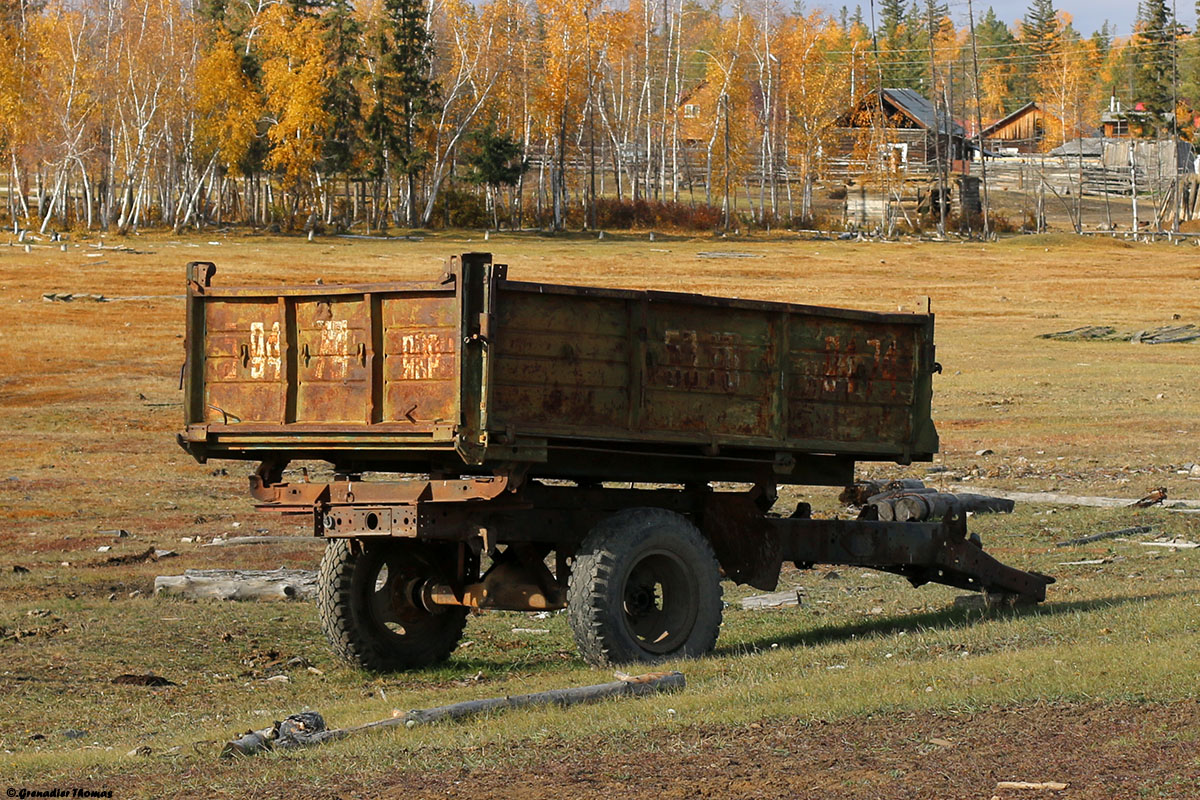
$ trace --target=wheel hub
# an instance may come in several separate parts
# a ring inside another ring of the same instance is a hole
[[[696,615],[695,605],[697,589],[694,579],[677,554],[664,550],[657,550],[645,554],[630,569],[623,594],[623,602],[626,627],[642,648],[655,653],[667,653],[677,647],[679,642],[690,634]]]

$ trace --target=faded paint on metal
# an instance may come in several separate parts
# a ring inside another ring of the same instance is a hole
[[[219,423],[279,422],[283,419],[284,397],[279,384],[282,373],[280,338],[283,326],[279,305],[273,299],[260,302],[242,300],[205,305],[204,368],[205,421]]]
[[[696,446],[694,458],[716,455],[727,447],[762,450],[754,475],[764,463],[784,480],[810,474],[797,459],[818,454],[907,459],[930,457],[938,443],[930,418],[933,316],[887,314],[687,295],[513,282],[483,253],[453,261],[452,278],[439,283],[220,289],[189,283],[191,360],[190,386],[200,388],[189,408],[189,438],[209,456],[277,450],[282,456],[306,446],[380,454],[401,449],[419,459],[423,448],[453,444],[467,464],[545,462],[558,447]],[[210,437],[195,429],[197,423],[211,426]]]
[[[385,296],[380,304],[384,363],[381,376],[383,383],[383,405],[381,420],[409,423],[425,430],[436,424],[448,424],[456,421],[458,394],[457,300],[455,294],[412,294]]]

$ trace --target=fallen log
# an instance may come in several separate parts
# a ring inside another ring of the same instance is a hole
[[[1153,526],[1136,526],[1126,528],[1098,533],[1054,543],[1059,547],[1065,547],[1091,543],[1117,537],[1145,534],[1151,532]]]
[[[1078,496],[1045,492],[1021,492],[979,487],[978,491],[984,491],[993,496],[1002,497],[1025,503],[1038,503],[1056,505],[1069,505],[1089,507],[1105,507],[1109,508],[1128,507],[1133,501],[1127,498],[1121,498],[1090,496]],[[1163,507],[1173,510],[1200,509],[1200,500],[1164,500]]]
[[[845,487],[839,496],[839,501],[847,505],[862,506],[871,502],[878,496],[908,490],[920,490],[927,489],[921,479],[898,479],[890,481],[865,480]]]
[[[973,494],[958,494],[937,493],[933,494],[910,494],[897,499],[893,502],[896,521],[920,521],[943,518],[947,513],[971,512],[982,513],[1011,513],[1015,506],[1014,501],[1002,498]]]
[[[892,500],[909,495],[920,494],[935,494],[940,493],[939,490],[933,487],[908,487],[906,488],[889,488],[884,491],[872,496],[868,498],[867,503],[873,503],[882,500]]]
[[[285,600],[298,599],[305,600],[315,597],[317,580],[316,571],[279,568],[275,570],[187,570],[181,576],[159,576],[155,578],[154,587],[155,594],[175,595],[197,599],[246,600]]]
[[[390,718],[341,729],[327,729],[323,718],[316,712],[306,712],[291,716],[264,729],[250,731],[227,743],[220,753],[223,758],[247,756],[270,749],[291,749],[316,745],[372,730],[402,726],[407,728],[448,720],[459,720],[496,711],[552,705],[567,707],[617,697],[635,697],[684,689],[686,684],[684,676],[681,672],[663,672],[623,677],[611,683],[470,701],[426,709],[417,709],[402,713],[397,712]]]
[[[861,506],[868,503],[869,498],[882,492],[885,486],[883,482],[871,480],[857,482],[844,488],[839,495],[838,501],[846,505]]]
[[[877,518],[881,521],[894,521],[895,517],[895,512],[894,501],[887,499],[882,499],[868,505],[875,509]]]

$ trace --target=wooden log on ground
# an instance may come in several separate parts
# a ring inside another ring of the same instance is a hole
[[[845,487],[839,496],[839,501],[847,505],[864,506],[879,498],[906,491],[937,491],[926,487],[921,479],[899,479],[890,481],[879,481],[871,480],[861,481],[849,486]]]
[[[303,712],[274,723],[271,727],[249,731],[238,738],[226,743],[219,755],[223,758],[250,756],[262,751],[274,749],[288,749],[306,746],[339,737],[325,735],[338,732],[327,730],[323,717],[318,712]]]
[[[186,570],[184,575],[155,577],[154,590],[156,594],[177,595],[196,599],[245,600],[306,600],[315,597],[317,577],[315,571],[280,568],[276,570]]]
[[[274,726],[264,729],[248,731],[241,736],[225,744],[220,754],[222,758],[250,756],[262,751],[271,749],[276,732]]]
[[[366,731],[402,726],[406,728],[448,720],[458,720],[502,710],[554,705],[565,707],[594,702],[616,697],[635,697],[684,689],[686,684],[684,676],[681,672],[660,672],[631,677],[626,675],[611,683],[470,701],[426,709],[413,710],[385,719],[341,729],[326,730],[323,718],[315,712],[294,715],[268,728],[249,732],[227,743],[220,753],[222,757],[246,756],[272,749],[291,749],[316,745]]]
[[[428,709],[408,711],[403,718],[406,727],[446,720],[457,720],[502,709],[552,705],[567,707],[583,703],[591,703],[614,697],[637,697],[661,692],[684,689],[685,683],[684,676],[679,671],[647,674],[604,684],[466,702]]]
[[[888,482],[885,488],[892,490],[918,490],[926,488],[922,479],[905,478],[907,479],[899,479]]]
[[[1063,782],[1053,781],[1036,782],[1024,781],[999,781],[996,785],[996,789],[1038,790],[1041,791],[1061,791],[1069,788],[1069,784]]]
[[[895,515],[896,521],[920,521],[943,518],[947,513],[956,513],[970,511],[978,513],[1011,513],[1015,506],[1014,501],[1003,498],[991,497],[983,495],[935,493],[936,494],[911,494],[894,501]]]
[[[756,595],[744,598],[740,602],[742,609],[754,609],[777,608],[793,606],[798,606],[802,604],[801,596],[803,589],[799,587],[794,587],[789,589],[779,591],[772,593]]]
[[[961,510],[979,513],[1012,513],[1015,507],[1015,501],[1009,499],[980,494],[962,493],[949,495],[959,501]]]
[[[888,489],[869,498],[867,502],[872,503],[882,500],[892,500],[912,494],[935,494],[940,493],[939,490],[933,487],[918,487],[916,488],[910,488]]]
[[[1089,507],[1102,507],[1113,508],[1130,506],[1132,501],[1127,498],[1120,498],[1089,496],[1078,496],[1055,493],[1031,492],[1019,492],[979,487],[980,491],[988,492],[992,496],[1002,497],[1019,502],[1048,504],[1053,505],[1069,505]],[[1200,500],[1166,500],[1162,506],[1172,510],[1189,509],[1200,510]]]
[[[845,487],[839,495],[838,501],[846,505],[861,506],[869,503],[869,498],[882,492],[885,484],[878,481],[869,480],[861,481]]]

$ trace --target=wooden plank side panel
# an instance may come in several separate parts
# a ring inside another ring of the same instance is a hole
[[[627,300],[598,297],[576,297],[501,290],[497,303],[490,348],[492,363],[491,390],[491,426],[498,430],[513,428],[529,433],[542,429],[575,429],[583,436],[599,432],[607,435],[625,427],[629,413],[628,391],[630,354]]]
[[[646,368],[642,430],[695,434],[697,439],[715,441],[724,436],[771,438],[773,400],[778,390],[776,316],[769,312],[671,303],[653,303],[648,306]]]
[[[204,380],[204,421],[211,423],[280,423],[284,413],[283,401],[286,378],[281,356],[281,345],[285,323],[281,316],[281,308],[274,297],[257,299],[210,301],[205,303]]]
[[[918,362],[919,330],[916,326],[881,324],[864,325],[856,322],[798,316],[791,319],[790,378],[787,394],[789,439],[843,443],[849,447],[858,442],[890,444],[903,451],[912,437],[912,407],[916,391],[916,366]]]

